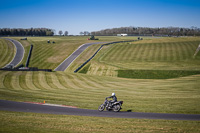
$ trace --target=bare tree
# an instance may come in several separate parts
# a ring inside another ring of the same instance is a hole
[[[61,29],[58,33],[60,35],[60,37],[63,33]]]
[[[84,35],[84,33],[82,31],[78,34],[83,35]]]
[[[64,35],[67,36],[68,36],[68,31],[65,31]]]
[[[84,36],[86,35],[90,35],[90,32],[86,31],[83,32]]]

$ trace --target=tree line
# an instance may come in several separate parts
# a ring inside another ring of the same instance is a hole
[[[143,27],[124,27],[118,28],[106,29],[98,31],[94,31],[90,33],[93,35],[102,36],[111,36],[119,34],[137,35],[146,36],[179,36],[200,36],[200,28],[198,28],[193,26],[190,28],[172,27],[155,28]]]
[[[52,29],[44,28],[28,28],[30,29],[16,28],[12,29],[8,28],[3,28],[1,29],[0,30],[0,36],[52,36],[54,35],[54,31]]]

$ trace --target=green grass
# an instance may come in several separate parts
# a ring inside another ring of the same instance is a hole
[[[103,36],[97,37],[101,40],[88,40],[86,39],[90,37],[88,36],[68,36],[62,37],[58,36],[55,36],[51,37],[27,37],[28,40],[19,40],[23,37],[11,37],[21,42],[25,49],[25,53],[24,60],[20,63],[25,65],[28,54],[30,45],[33,44],[33,49],[29,65],[29,67],[37,67],[41,69],[54,69],[63,61],[70,55],[81,45],[85,43],[98,42],[104,42],[117,41],[128,40],[137,39],[134,37],[115,37],[117,36],[109,37],[105,37]],[[47,43],[47,40],[54,41],[55,41],[55,44],[49,43]],[[75,69],[76,68],[71,68],[70,70],[71,72],[71,69]],[[80,64],[79,62],[77,66]]]
[[[199,121],[182,121],[160,120],[156,120],[136,119],[114,118],[95,117],[77,116],[58,115],[44,114],[30,113],[12,112],[0,111],[0,118],[1,122],[0,127],[0,132],[13,133],[25,133],[40,132],[44,133],[55,132],[59,132],[57,133],[64,132],[68,133],[71,132],[95,132],[93,133],[100,132],[118,132],[122,133],[133,132],[135,133],[144,132],[160,133],[165,132],[173,132],[175,133],[180,132],[195,133],[200,132],[200,125]]]
[[[117,44],[110,45],[103,48],[98,54],[91,62],[90,68],[88,70],[87,74],[91,75],[118,76],[118,70],[153,70],[158,71],[156,70],[164,71],[162,70],[170,71],[175,70],[180,71],[178,70],[187,71],[193,70],[200,71],[200,52],[194,59],[193,56],[198,46],[200,41],[200,37],[190,37],[186,38],[168,38],[152,39],[148,39],[141,41]]]
[[[2,39],[0,39],[0,68],[4,67],[6,65],[10,62],[11,62],[14,57],[16,50],[15,46],[9,41]]]
[[[131,110],[135,112],[144,112],[167,113],[200,114],[200,105],[199,107],[200,93],[199,87],[200,79],[200,75],[193,76],[189,76],[182,78],[160,80],[154,79],[129,79],[112,77],[96,76],[92,76],[84,74],[78,74],[58,72],[12,72],[0,71],[0,99],[10,100],[15,101],[22,101],[43,102],[44,100],[48,103],[52,103],[76,106],[80,108],[93,109],[97,109],[99,105],[103,102],[105,97],[109,96],[113,92],[117,93],[118,100],[124,100],[123,111]]]
[[[87,75],[79,73],[75,74],[73,72],[76,68],[90,57],[99,48],[99,44],[90,47],[78,57],[72,65],[64,72],[22,72],[0,71],[0,99],[25,102],[23,101],[41,102],[46,101],[46,103],[69,105],[87,109],[97,109],[99,105],[103,102],[105,97],[109,96],[113,92],[115,92],[119,100],[123,100],[124,102],[122,111],[132,110],[134,112],[174,113],[191,114],[200,114],[200,108],[199,104],[200,96],[200,75],[195,73],[195,75],[190,75],[191,70],[200,71],[199,54],[194,58],[192,58],[200,39],[195,36],[190,38],[173,38],[147,39],[142,41],[105,46],[90,63],[84,69],[84,73],[87,71]],[[0,111],[0,118],[1,122],[0,127],[0,132],[107,132],[111,131],[118,132],[199,132],[199,121],[180,121],[158,120],[141,120],[137,119],[107,118],[76,116],[52,115],[47,114],[23,113]],[[47,68],[53,69],[69,55],[82,44],[90,41],[86,40],[87,37],[28,37],[28,41],[21,41],[26,51],[25,58],[27,58],[27,51],[29,50],[30,44],[34,45],[32,58],[30,64],[32,67]],[[135,70],[143,70],[138,72],[142,76],[146,75],[147,71],[151,73],[154,72],[158,75],[164,75],[167,73],[166,77],[169,77],[168,72],[176,71],[176,78],[164,79],[140,79],[118,78],[118,70],[127,70],[128,74]],[[97,37],[102,41],[112,41],[134,39],[129,37]],[[46,40],[54,40],[57,44],[47,44]],[[185,73],[184,77],[179,75]],[[19,37],[14,39],[20,39]]]
[[[181,77],[192,75],[195,75],[200,74],[200,71],[192,71],[176,70],[118,70],[118,77],[128,78],[141,79],[167,79]]]
[[[79,73],[83,73],[86,74],[90,66],[90,64],[86,64],[85,68],[84,66],[83,69],[80,70]]]

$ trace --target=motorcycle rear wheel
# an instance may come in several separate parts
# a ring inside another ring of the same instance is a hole
[[[105,109],[105,106],[103,104],[99,106],[98,110],[101,112]]]
[[[120,105],[114,105],[113,110],[115,112],[119,112],[121,108]]]

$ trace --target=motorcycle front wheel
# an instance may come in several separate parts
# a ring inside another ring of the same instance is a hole
[[[105,109],[105,106],[103,104],[99,106],[98,110],[101,112]]]

